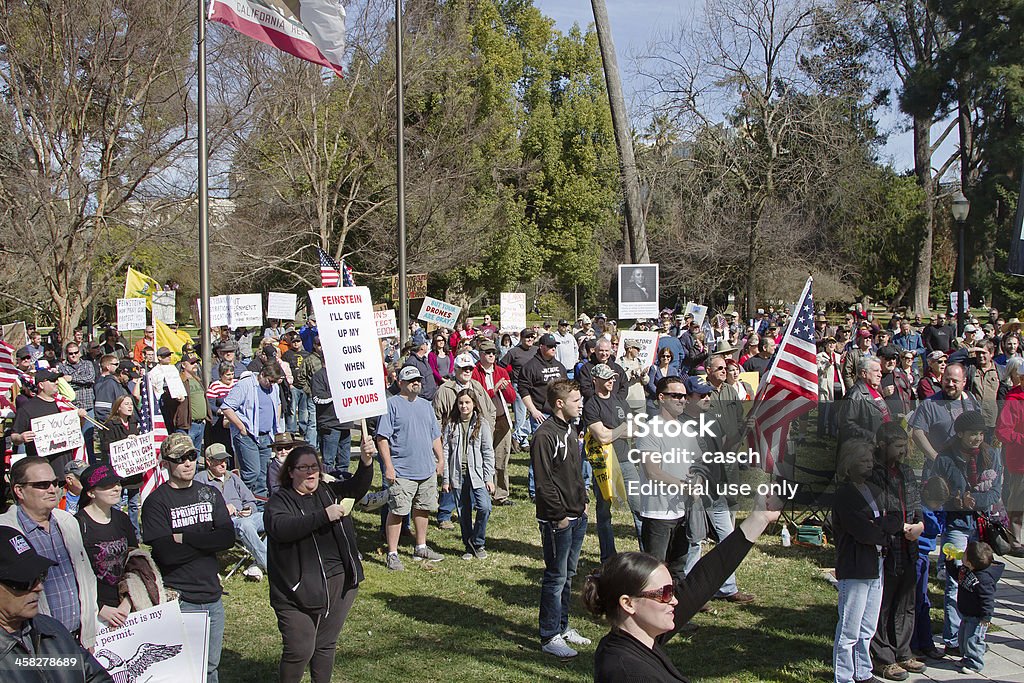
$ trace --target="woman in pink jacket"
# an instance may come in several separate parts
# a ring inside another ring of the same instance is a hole
[[[1004,470],[1003,503],[1008,513],[1011,529],[1014,537],[1011,552],[1014,557],[1024,557],[1024,549],[1022,531],[1024,524],[1024,358],[1014,357],[1007,362],[1007,378],[1011,386],[1004,403],[996,426],[996,435],[1004,446]]]

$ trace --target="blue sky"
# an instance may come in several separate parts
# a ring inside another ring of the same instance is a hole
[[[628,105],[637,86],[630,82],[633,65],[632,55],[642,50],[657,34],[659,29],[677,26],[683,19],[701,11],[702,1],[696,0],[606,0],[616,49],[624,82]],[[911,133],[898,131],[905,123],[892,111],[880,113],[880,123],[889,133],[888,144],[882,151],[883,161],[888,161],[899,171],[913,167]],[[584,28],[594,21],[590,0],[534,0],[534,4],[545,14],[556,21],[557,28],[566,32],[575,22]],[[942,127],[937,127],[932,133],[938,134]],[[948,144],[941,149],[956,149]]]

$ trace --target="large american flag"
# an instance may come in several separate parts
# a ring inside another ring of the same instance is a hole
[[[10,345],[0,340],[0,392],[6,392],[16,382],[18,374],[14,357],[15,353],[15,349]]]
[[[317,246],[317,250],[319,259],[322,287],[337,287],[341,278],[341,269],[335,259]]]
[[[760,454],[762,466],[768,473],[775,473],[780,463],[784,462],[786,445],[790,423],[814,409],[818,401],[816,346],[814,338],[814,311],[812,291],[812,279],[808,278],[789,325],[773,361],[759,387],[750,415],[755,420],[747,436],[749,447]]]
[[[160,410],[148,372],[141,377],[141,404],[139,412],[139,430],[141,434],[152,431],[154,438],[154,446],[159,454],[160,445],[168,436],[165,422]],[[161,484],[167,480],[166,470],[160,464],[143,474],[143,482],[140,494],[142,501]]]

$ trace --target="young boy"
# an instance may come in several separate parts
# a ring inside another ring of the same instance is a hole
[[[957,605],[961,618],[959,641],[962,658],[959,663],[961,673],[978,674],[984,669],[984,655],[986,650],[985,637],[994,612],[996,587],[1005,565],[993,561],[993,550],[987,543],[974,541],[967,545],[960,571]]]
[[[945,530],[945,513],[942,506],[949,497],[949,485],[940,477],[932,476],[922,488],[921,495],[922,505],[921,509],[924,526],[924,531],[918,540],[918,556],[916,566],[915,611],[915,625],[911,641],[912,652],[917,656],[925,656],[931,659],[941,659],[945,656],[936,648],[933,638],[930,613],[931,603],[928,594],[928,585],[930,565],[930,555]],[[940,554],[939,567],[943,568],[943,562]]]

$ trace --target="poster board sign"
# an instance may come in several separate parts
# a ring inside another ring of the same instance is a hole
[[[291,293],[269,292],[266,317],[269,319],[277,319],[283,321],[295,321],[297,302],[297,294]]]
[[[317,322],[335,412],[339,421],[345,423],[382,414],[387,410],[386,382],[382,372],[383,361],[375,323],[370,292],[367,287],[348,287],[344,288],[323,288],[310,290],[309,296]]]
[[[417,318],[425,322],[435,324],[439,326],[454,329],[462,308],[437,299],[429,297],[425,297]]]
[[[200,681],[205,681],[205,672],[209,656],[209,637],[210,619],[206,612],[189,612],[181,614],[183,624],[185,640],[185,650],[190,654],[191,670],[195,672]]]
[[[26,325],[23,321],[6,324],[2,326],[2,340],[17,350],[28,344]]]
[[[261,327],[263,323],[263,315],[262,296],[258,293],[244,294],[227,295],[228,323],[229,328],[234,329],[241,327]]]
[[[513,330],[518,332],[526,327],[527,323],[527,314],[526,293],[518,293],[502,292],[500,295],[500,328],[502,331]]]
[[[416,299],[425,297],[427,292],[427,285],[428,277],[426,273],[421,273],[417,274],[408,274],[406,280],[408,299]],[[399,291],[398,276],[391,276],[391,300],[397,302],[399,299]]]
[[[137,298],[123,299],[119,298],[116,302],[117,324],[119,331],[144,330],[147,325],[147,300],[144,298]]]
[[[394,309],[374,310],[374,320],[376,327],[378,338],[389,338],[398,337],[399,333],[396,316]]]
[[[760,382],[760,374],[756,371],[740,373],[739,379],[749,384],[755,393],[757,392]]]
[[[31,429],[34,433],[34,441],[38,455],[44,457],[78,448],[84,445],[84,438],[81,427],[81,420],[76,411],[63,411],[56,414],[39,417],[31,420]]]
[[[958,292],[954,291],[949,293],[950,309],[955,314],[959,311],[958,304]],[[964,295],[965,306],[964,304],[965,315],[969,318],[970,300],[970,290],[965,290]]]
[[[194,658],[187,646],[183,619],[178,602],[172,601],[129,614],[123,626],[113,629],[106,629],[98,633],[94,655],[115,680],[145,680],[151,683],[175,683],[179,682],[200,683],[206,679],[205,666],[197,672],[193,664]]]
[[[636,342],[640,347],[640,352],[638,357],[644,367],[650,367],[654,364],[657,354],[657,346],[659,337],[659,333],[655,331],[623,331],[620,335],[616,358],[622,359],[625,355],[625,345],[627,341]]]
[[[176,322],[176,292],[172,291],[158,291],[153,293],[152,298],[152,310],[154,319],[168,324],[172,324]]]
[[[618,318],[624,319],[657,318],[659,314],[659,264],[618,264]]]
[[[110,443],[109,450],[110,464],[118,475],[125,478],[146,472],[157,466],[158,460],[152,431],[144,434],[132,436],[122,440]]]
[[[708,311],[708,307],[692,302],[687,302],[684,314],[689,314],[693,315],[693,320],[701,327],[703,327]]]
[[[228,298],[225,294],[219,296],[211,297],[209,306],[210,310],[210,325],[212,328],[226,326],[228,325]]]

